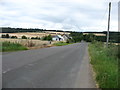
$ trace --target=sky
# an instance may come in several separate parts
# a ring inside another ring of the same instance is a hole
[[[111,16],[110,31],[118,31],[118,2],[119,0],[0,0],[0,27],[5,27],[24,28],[36,28],[54,30],[75,31],[81,32],[90,31],[105,31],[107,30],[108,16],[108,5],[110,1],[112,2]]]

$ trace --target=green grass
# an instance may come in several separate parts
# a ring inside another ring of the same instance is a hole
[[[27,48],[26,47],[21,45],[21,44],[9,42],[1,42],[0,47],[1,51],[3,52],[16,51],[23,50],[27,50]]]
[[[99,42],[97,42],[93,44],[89,44],[89,51],[91,58],[91,63],[93,66],[93,68],[96,73],[96,80],[99,85],[100,88],[118,88],[118,49],[117,47],[119,46],[111,45],[110,44],[109,48],[104,47],[104,44]]]
[[[73,43],[69,43],[63,42],[62,41],[60,42],[54,43],[55,46],[62,46],[71,44]]]

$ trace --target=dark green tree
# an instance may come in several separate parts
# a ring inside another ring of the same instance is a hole
[[[27,37],[23,35],[22,38],[23,39],[27,39]]]
[[[11,36],[11,38],[17,38],[17,36]]]

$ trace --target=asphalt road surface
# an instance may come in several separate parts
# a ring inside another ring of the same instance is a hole
[[[9,53],[4,53],[2,58],[3,62],[2,67],[3,79],[3,83],[2,87],[5,88],[95,88],[95,84],[93,79],[92,77],[91,70],[89,64],[88,48],[88,44],[86,43],[77,43],[75,44],[71,44],[71,45],[55,47],[45,48],[33,50],[21,51]]]

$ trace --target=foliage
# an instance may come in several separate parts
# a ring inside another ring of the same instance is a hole
[[[83,38],[83,34],[78,32],[71,32],[70,35],[72,37],[71,41],[77,43],[75,42],[80,42]]]
[[[7,34],[5,35],[0,36],[3,38],[10,38],[9,34]]]
[[[70,43],[63,42],[61,41],[61,42],[54,43],[55,46],[64,46],[64,45],[69,45]],[[71,44],[72,44],[72,43]]]
[[[31,39],[36,39],[40,40],[42,38],[38,37],[31,37]]]
[[[117,49],[119,46],[112,45],[108,47],[110,48],[106,48],[102,42],[95,42],[97,43],[93,43],[89,44],[89,50],[91,58],[91,64],[92,64],[94,69],[96,73],[96,79],[98,83],[100,88],[118,88],[118,54],[117,56],[118,52]]]
[[[27,39],[27,37],[23,35],[22,38],[23,39]]]
[[[26,47],[21,45],[21,44],[9,42],[4,41],[6,42],[2,42],[2,46],[1,45],[0,47],[2,47],[2,50],[3,52],[10,51],[14,51],[23,50],[27,50],[27,48]]]
[[[96,36],[95,40],[97,41],[106,42],[106,36]]]
[[[53,36],[50,35],[42,37],[42,40],[45,40],[52,41],[52,37]]]
[[[109,36],[110,42],[116,43],[120,43],[120,32],[110,32]]]
[[[13,33],[26,32],[42,32],[44,30],[42,29],[31,29],[19,28],[14,28],[6,27],[2,27],[2,33]]]
[[[46,31],[44,32],[48,31],[59,32],[64,32],[61,30],[50,30],[42,29],[34,28],[36,29],[31,28],[27,29],[29,28],[17,28],[5,27],[1,27],[2,31],[2,33],[13,33],[26,32],[42,32]],[[70,31],[65,31],[68,32]]]
[[[11,38],[17,38],[17,36],[11,36]]]
[[[85,40],[87,42],[93,42],[95,40],[96,36],[93,34],[91,33],[87,35],[84,35],[83,40]]]

